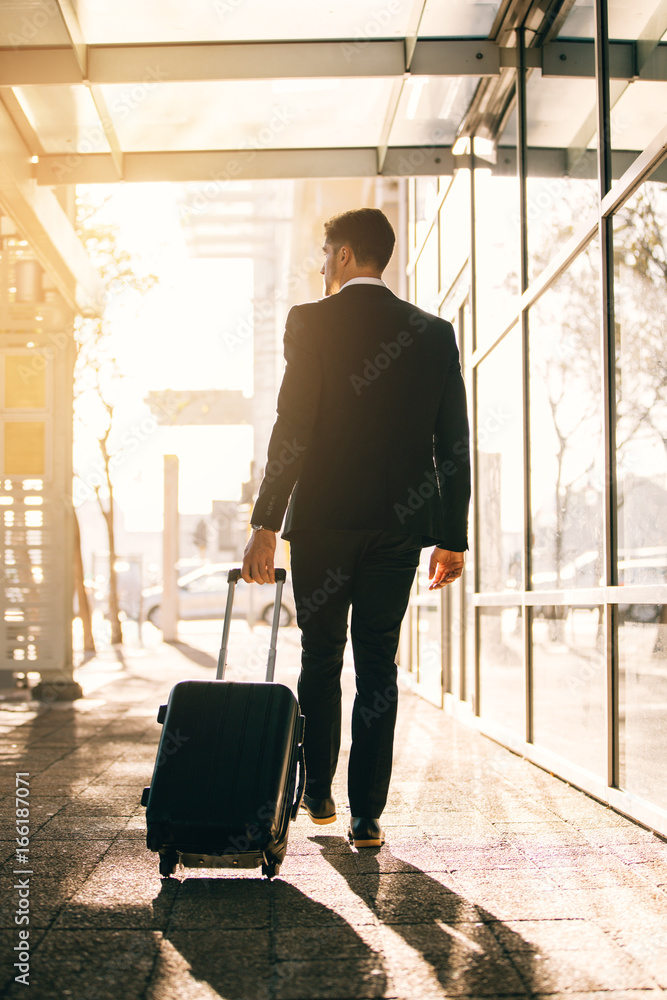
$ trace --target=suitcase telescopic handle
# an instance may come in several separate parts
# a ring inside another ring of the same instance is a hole
[[[285,569],[275,569],[276,589],[268,657],[266,677],[267,682],[272,682],[274,679],[278,631],[280,620],[280,615],[282,604],[282,596],[283,588],[286,578],[286,573]]]
[[[227,659],[227,651],[235,588],[236,584],[241,578],[241,568],[235,568],[228,571],[228,589],[221,644],[218,660],[216,675],[217,680],[224,679]],[[286,570],[282,568],[275,568],[276,592],[267,667],[266,681],[272,681],[274,677],[278,628],[279,624],[283,586],[286,579]]]

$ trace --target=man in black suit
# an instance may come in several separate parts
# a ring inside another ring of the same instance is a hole
[[[331,823],[337,818],[331,787],[338,759],[341,725],[341,673],[350,606],[356,685],[348,775],[351,838],[357,847],[378,846],[385,840],[379,821],[386,801],[391,771],[398,691],[395,658],[401,626],[422,547],[434,545],[429,572],[433,591],[461,576],[467,542],[467,518],[470,493],[469,440],[465,393],[452,325],[396,297],[380,278],[393,252],[395,233],[383,212],[371,208],[342,213],[325,224],[324,299],[293,307],[287,317],[284,347],[286,363],[263,481],[251,517],[252,534],[244,555],[243,578],[248,582],[273,582],[276,537],[287,511],[283,536],[290,541],[292,579],[302,640],[302,666],[298,687],[300,706],[306,718],[305,743],[307,781],[306,808],[314,823]]]

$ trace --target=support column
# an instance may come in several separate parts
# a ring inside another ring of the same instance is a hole
[[[165,643],[177,641],[178,614],[179,616],[177,576],[179,516],[178,505],[178,474],[179,470],[178,457],[174,455],[164,455],[164,518],[163,541],[163,592],[160,613],[160,625]]]

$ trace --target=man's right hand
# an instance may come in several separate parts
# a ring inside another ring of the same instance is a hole
[[[433,581],[429,586],[429,590],[441,589],[459,578],[462,574],[464,566],[464,552],[456,552],[436,547],[431,554],[429,569],[429,579]]]

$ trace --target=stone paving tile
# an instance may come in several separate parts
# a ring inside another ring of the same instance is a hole
[[[659,915],[644,916],[638,928],[635,921],[609,928],[608,933],[615,943],[636,960],[647,973],[652,976],[661,987],[667,990],[667,912]]]
[[[32,956],[29,995],[32,1000],[88,1000],[93,997],[97,1000],[117,1000],[120,994],[124,1000],[142,1000],[148,979],[154,965],[159,944],[154,933],[143,931],[97,931],[90,929],[85,934],[68,930],[52,930],[44,937]],[[12,998],[25,995],[25,988],[13,983],[2,997]]]
[[[382,950],[382,938],[379,926],[373,924],[354,927],[346,923],[312,928],[304,927],[277,928],[272,938],[275,957],[280,961],[322,961],[346,958],[366,958],[370,951],[380,954]]]
[[[662,995],[656,983],[667,986],[667,895],[655,886],[667,867],[667,844],[641,828],[407,694],[402,697],[395,778],[384,818],[388,843],[379,851],[356,851],[348,845],[344,745],[335,787],[340,820],[322,831],[301,814],[291,833],[287,859],[279,877],[270,882],[256,872],[178,870],[176,878],[160,880],[156,856],[145,848],[145,812],[139,802],[142,786],[150,781],[159,734],[153,715],[175,678],[183,675],[183,655],[168,646],[133,661],[133,678],[119,672],[88,701],[32,712],[0,748],[14,751],[5,767],[30,769],[36,828],[31,842],[37,924],[44,924],[43,954],[61,973],[49,995],[38,981],[44,967],[35,949],[33,996],[87,998],[105,981],[129,1000],[281,1000],[351,1000],[379,996],[411,1000],[432,1000],[436,997],[584,997],[617,1000]],[[94,943],[93,981],[86,994],[84,973],[71,963],[79,940]],[[14,771],[5,771],[0,815],[11,803]],[[3,875],[11,874],[12,838],[0,842]],[[122,952],[117,943],[137,940],[135,971]],[[346,667],[346,700],[352,676]]]
[[[601,990],[617,988],[626,989],[656,989],[657,983],[631,957],[620,954],[612,954],[610,950],[604,949],[600,951],[582,950],[568,950],[564,951],[550,950],[548,955],[542,955],[540,961],[535,965],[532,985],[531,989],[535,992],[554,992],[576,990]]]
[[[629,868],[656,887],[662,887],[664,890],[667,886],[667,861],[660,860],[656,861],[647,861],[633,862],[628,864]]]
[[[266,880],[259,878],[237,878],[230,874],[208,877],[199,872],[195,875],[188,870],[183,882],[173,879],[172,883],[176,888],[167,932],[190,930],[208,934],[213,927],[225,930],[252,929],[253,938],[257,929],[268,928],[271,921],[272,897],[268,891]]]
[[[294,927],[323,926],[345,922],[352,925],[376,924],[377,920],[369,890],[367,876],[344,874],[329,869],[329,873],[322,872],[312,877],[288,876],[273,883],[275,927],[279,929]]]
[[[14,963],[18,961],[15,949],[19,944],[18,929],[15,925],[11,930],[0,929],[0,996],[5,988],[11,987],[15,995],[19,995],[22,989],[25,997],[25,986],[14,982],[16,976],[21,974],[21,970],[14,967]],[[32,967],[32,960],[35,950],[46,933],[44,929],[32,927],[29,931],[29,945],[30,963]]]
[[[615,843],[611,845],[605,845],[608,850],[613,851],[614,855],[627,863],[632,863],[642,861],[664,861],[667,865],[667,843],[654,835],[651,840],[629,844]]]
[[[605,847],[600,847],[589,845],[533,845],[528,844],[514,848],[538,867],[581,867],[585,866],[597,869],[617,865],[621,859]]]
[[[590,949],[594,951],[603,947],[607,948],[614,943],[612,937],[594,922],[578,919],[546,919],[542,920],[511,920],[491,922],[488,927],[506,950],[510,952],[541,949],[545,954],[552,950],[561,951]]]
[[[387,996],[387,977],[378,955],[362,959],[349,959],[330,961],[285,962],[276,967],[275,1000],[303,1000],[304,996],[311,1000],[338,1000],[350,997],[362,1000]]]
[[[213,933],[207,932],[176,929],[159,940],[159,949],[143,1000],[218,1000],[223,997],[227,1000],[269,1000],[273,996],[272,985],[275,978],[274,967],[270,957],[270,940],[268,930],[253,929],[250,944],[247,931],[222,929]]]
[[[149,851],[143,850],[146,857],[139,855],[133,857],[127,852],[121,852],[121,845],[114,844],[84,883],[62,909],[55,924],[56,928],[150,928],[162,930],[166,928],[179,885],[176,880],[161,880],[156,866],[148,864],[152,859]]]
[[[569,910],[568,916],[595,920],[603,927],[623,926],[626,921],[633,921],[636,932],[643,921],[651,917],[661,917],[667,914],[667,895],[648,886],[644,888],[621,886],[589,889],[566,889],[561,891],[561,895],[566,899]]]
[[[436,998],[448,996],[495,997],[528,995],[523,976],[514,963],[499,947],[492,935],[484,935],[484,929],[469,923],[454,923],[450,924],[442,923],[438,924],[381,927],[386,966],[392,985],[389,996],[403,998]],[[524,966],[529,966],[526,958]]]
[[[594,990],[583,992],[576,991],[572,992],[542,993],[537,993],[533,995],[536,1000],[571,1000],[664,1000],[665,995],[663,991],[659,989],[635,990],[613,990],[598,991]]]
[[[619,862],[617,865],[610,865],[597,869],[589,867],[584,868],[571,866],[557,867],[550,867],[544,866],[540,870],[556,884],[565,889],[580,889],[617,886],[636,886],[642,888],[646,887],[646,879],[642,875]]]
[[[103,817],[95,816],[76,816],[67,818],[56,815],[31,835],[32,842],[37,842],[45,839],[70,840],[79,840],[84,839],[97,840],[108,835],[113,836],[122,830],[129,820],[126,816]]]
[[[650,831],[626,821],[625,825],[595,828],[581,828],[581,832],[594,844],[605,845],[628,844],[652,844],[656,839],[655,835]]]
[[[452,881],[447,885],[447,875],[442,874],[437,879],[420,873],[364,875],[361,890],[380,921],[386,924],[400,924],[421,923],[438,920],[454,921],[475,920],[480,916],[473,902],[459,892]]]
[[[505,869],[515,871],[526,871],[536,873],[537,865],[514,846],[508,845],[488,849],[480,847],[463,849],[434,847],[434,849],[445,866],[447,870],[453,873],[470,870],[475,871],[482,871],[498,869]]]

